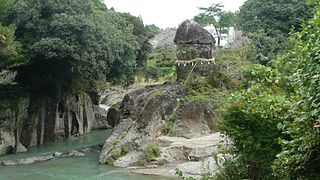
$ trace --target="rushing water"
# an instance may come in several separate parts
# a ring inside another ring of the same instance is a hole
[[[114,168],[98,164],[99,151],[87,154],[85,157],[72,157],[60,158],[29,165],[21,165],[12,167],[0,166],[0,180],[88,180],[135,180],[155,180],[166,179],[160,177],[144,176],[125,172],[121,169]],[[65,152],[97,144],[101,144],[105,141],[106,137],[110,135],[111,131],[95,131],[79,138],[56,142],[36,148],[32,148],[26,153],[22,153],[14,155],[10,155],[0,156],[0,162],[6,160],[18,159],[28,157],[45,154],[46,153],[52,153],[57,151],[61,152]]]
[[[107,105],[103,104],[99,104],[100,108],[104,109],[104,111],[105,109],[107,113],[110,107]]]

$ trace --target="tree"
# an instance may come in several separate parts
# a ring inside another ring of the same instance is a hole
[[[281,123],[285,120],[287,120],[287,113],[290,108],[290,102],[278,86],[279,82],[279,73],[269,67],[258,65],[251,65],[243,73],[245,80],[244,85],[247,89],[232,94],[226,101],[221,109],[221,112],[223,119],[220,123],[220,130],[224,133],[231,139],[235,148],[233,155],[242,162],[234,163],[245,167],[245,176],[241,177],[241,179],[274,179],[271,166],[273,161],[276,159],[276,155],[281,151],[281,147],[278,143],[278,138],[283,136],[281,130],[277,128],[279,123]],[[233,167],[236,168],[243,169],[243,167]]]
[[[320,165],[319,157],[320,153],[319,129],[320,125],[320,101],[319,96],[320,78],[319,67],[320,37],[319,33],[320,25],[320,6],[318,3],[317,12],[313,18],[301,26],[301,32],[292,33],[288,40],[290,43],[289,50],[279,58],[273,61],[272,67],[267,67],[259,65],[253,65],[243,72],[245,79],[244,85],[245,89],[232,95],[226,102],[222,109],[222,114],[224,118],[221,122],[221,130],[227,134],[233,141],[235,148],[233,152],[237,160],[242,160],[230,165],[224,173],[222,170],[223,177],[229,177],[227,173],[237,174],[229,170],[231,165],[235,170],[240,164],[241,175],[241,179],[317,179],[320,175],[319,171]],[[248,167],[244,174],[243,167]]]
[[[216,34],[218,38],[217,45],[220,46],[220,44],[222,37],[221,37],[223,33],[228,33],[230,27],[234,26],[235,24],[235,14],[229,11],[228,12],[221,10],[224,6],[221,4],[214,4],[211,6],[206,8],[204,7],[199,7],[200,11],[204,11],[198,15],[194,17],[194,20],[200,24],[202,26],[206,26],[213,25]]]
[[[0,0],[0,22],[2,22],[7,10],[8,10],[8,8],[14,4],[14,0]]]
[[[147,30],[148,34],[148,38],[150,39],[155,37],[156,34],[160,33],[161,29],[155,25],[153,24],[149,25],[147,25],[145,26]]]
[[[290,0],[286,1],[272,0],[267,1],[261,0],[247,0],[240,8],[237,20],[237,25],[251,41],[248,48],[249,60],[266,65],[270,65],[271,59],[276,58],[276,55],[285,51],[289,44],[287,39],[291,30],[293,29],[297,30],[301,29],[301,23],[311,18],[313,11],[313,6],[307,6],[307,0],[296,1],[298,0]]]
[[[133,26],[133,35],[135,35],[136,41],[138,44],[138,46],[136,54],[136,62],[138,70],[143,71],[145,71],[146,65],[146,61],[148,60],[149,54],[152,50],[152,47],[150,43],[149,42],[150,36],[149,38],[149,33],[142,20],[141,17],[132,16],[131,14],[127,13],[121,13],[121,16],[125,18],[129,24]]]
[[[98,1],[84,0],[43,1],[39,0],[18,0],[9,13],[8,17],[12,22],[16,22],[16,29],[15,33],[18,41],[20,41],[28,59],[30,59],[30,63],[20,68],[18,79],[25,85],[32,88],[43,89],[66,89],[73,91],[85,91],[92,86],[96,80],[103,80],[107,78],[115,78],[112,74],[113,67],[120,66],[125,70],[135,68],[135,52],[136,46],[132,34],[132,29],[126,25],[118,30],[118,25],[113,22],[120,18],[111,21],[108,14],[101,5],[97,6]]]
[[[314,17],[302,26],[302,31],[298,32],[293,35],[293,47],[285,56],[283,60],[284,62],[292,64],[292,74],[290,75],[294,92],[292,97],[294,100],[290,117],[292,117],[293,121],[283,125],[283,132],[288,138],[281,138],[282,151],[278,154],[278,158],[274,166],[275,173],[280,178],[303,179],[315,179],[319,178],[320,174],[319,170],[320,166],[320,162],[319,158],[320,154],[319,127],[320,129],[320,100],[319,96],[320,92],[320,73],[319,68],[320,36],[319,32],[320,26],[320,5],[318,2],[317,12]]]
[[[308,5],[306,0],[291,0],[287,1],[271,0],[267,1],[261,0],[247,0],[240,8],[238,15],[238,25],[244,33],[252,33],[261,31],[265,31],[269,36],[273,35],[275,31],[279,31],[289,37],[289,33],[293,28],[297,30],[301,29],[301,23],[309,19],[313,14],[313,7]]]
[[[10,28],[6,27],[5,27],[0,24],[0,71],[6,69],[11,69],[26,63],[26,60],[21,53],[21,51],[19,43],[14,40],[14,33]]]

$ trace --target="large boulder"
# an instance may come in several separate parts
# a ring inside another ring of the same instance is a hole
[[[201,154],[211,155],[212,145],[210,145],[203,151],[193,147],[189,148],[182,144],[178,146],[170,146],[175,142],[161,137],[168,135],[174,135],[184,139],[204,136],[216,131],[216,126],[211,126],[210,122],[214,121],[215,116],[211,109],[204,104],[200,104],[193,101],[188,102],[181,100],[184,94],[180,86],[164,85],[151,86],[128,93],[124,98],[117,110],[118,113],[119,123],[113,130],[112,134],[106,141],[100,156],[100,163],[114,163],[114,165],[121,167],[136,165],[148,146],[156,144],[163,152],[164,156],[159,157],[159,161],[164,162],[181,159],[188,160],[188,156],[199,158],[197,154]],[[121,154],[125,148],[128,154]],[[124,156],[119,158],[119,155]]]
[[[214,45],[216,41],[215,40],[213,36],[206,30],[199,25],[199,24],[192,20],[185,20],[185,21],[181,23],[181,24],[178,28],[175,36],[174,41],[176,44],[209,44]]]
[[[177,105],[178,93],[177,87],[173,87],[166,85],[162,86],[154,86],[134,91],[126,95],[121,103],[118,111],[121,118],[120,122],[114,129],[112,134],[106,141],[102,151],[100,155],[100,163],[106,163],[109,158],[111,158],[112,154],[117,149],[121,150],[121,148],[129,143],[133,142],[129,148],[133,148],[137,145],[137,141],[146,136],[155,137],[162,135],[166,119],[169,119],[172,115]],[[138,146],[138,149],[142,150],[141,147]],[[118,141],[120,143],[114,143]]]

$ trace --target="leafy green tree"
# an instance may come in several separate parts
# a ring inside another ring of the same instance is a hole
[[[290,50],[280,58],[274,61],[273,67],[267,67],[259,65],[253,65],[242,73],[246,79],[244,84],[245,90],[235,93],[227,100],[222,112],[224,119],[221,123],[221,129],[233,140],[235,148],[233,152],[235,156],[235,160],[227,163],[227,168],[219,174],[219,177],[230,177],[238,173],[230,171],[231,167],[241,166],[238,174],[240,178],[259,179],[316,179],[320,176],[319,172],[320,164],[319,158],[320,154],[319,134],[320,120],[320,105],[319,94],[320,80],[319,67],[320,37],[318,32],[320,27],[320,5],[318,4],[317,12],[314,17],[302,26],[301,31],[293,34],[288,40],[291,43]],[[245,173],[242,167],[247,167]]]
[[[145,27],[147,31],[148,35],[149,40],[150,39],[154,37],[155,37],[156,34],[160,33],[160,31],[161,29],[154,24],[150,24],[152,25],[146,25]]]
[[[254,179],[271,179],[275,178],[271,174],[272,170],[271,166],[273,161],[276,159],[276,155],[282,150],[278,142],[278,138],[283,136],[281,131],[278,127],[278,124],[286,120],[287,113],[290,108],[290,102],[277,86],[275,84],[279,83],[278,74],[270,68],[259,65],[254,65],[245,71],[244,75],[246,79],[245,84],[249,88],[233,94],[227,100],[221,111],[223,119],[220,123],[220,128],[232,141],[235,148],[234,152],[234,156],[241,161],[241,165],[246,167],[245,173],[241,173],[243,178]]]
[[[152,50],[152,47],[150,43],[149,42],[150,36],[149,38],[149,33],[142,20],[140,17],[132,16],[131,14],[127,13],[121,13],[122,16],[127,20],[129,24],[133,26],[133,35],[135,35],[136,39],[137,44],[138,42],[138,48],[136,54],[136,62],[138,70],[143,71],[145,71],[146,65],[147,65],[146,62],[148,60],[149,54]]]
[[[240,7],[240,11],[237,15],[237,25],[251,40],[248,47],[249,57],[250,60],[264,65],[270,64],[271,60],[275,58],[277,54],[285,51],[288,46],[288,42],[287,38],[292,29],[298,30],[301,29],[301,23],[311,18],[313,11],[313,6],[309,6],[306,0],[296,1],[298,0],[290,0],[286,1],[272,0],[267,1],[261,0],[248,0]]]
[[[0,24],[0,71],[4,69],[11,69],[18,66],[23,64],[26,63],[26,59],[22,56],[20,48],[19,43],[14,40],[14,33],[10,28],[6,27],[5,27]]]
[[[199,8],[202,12],[198,15],[194,17],[194,20],[200,24],[202,26],[204,26],[213,25],[216,34],[218,38],[217,45],[220,46],[221,38],[223,37],[221,37],[223,33],[228,33],[229,28],[235,25],[235,14],[229,11],[223,11],[222,8],[225,7],[221,4],[214,4],[209,7],[201,7]]]
[[[16,22],[16,37],[21,43],[26,55],[30,60],[29,64],[21,68],[18,79],[24,84],[33,88],[43,88],[54,87],[59,89],[64,88],[74,91],[84,91],[91,87],[97,79],[99,80],[116,78],[112,71],[114,67],[123,68],[123,70],[135,68],[135,45],[133,41],[132,29],[126,25],[119,29],[118,25],[113,22],[121,18],[119,17],[111,21],[110,15],[103,7],[100,1],[80,0],[47,1],[33,0],[18,0],[11,10],[8,16],[12,22]]]
[[[14,0],[0,0],[0,22],[2,22],[7,10],[8,10],[8,8],[14,4]]]
[[[319,32],[320,26],[320,6],[318,3],[317,12],[314,17],[302,26],[302,31],[294,34],[294,47],[289,51],[285,57],[287,57],[286,61],[294,64],[292,72],[294,72],[290,77],[293,81],[295,103],[292,106],[292,113],[289,115],[294,119],[292,122],[283,125],[283,132],[289,137],[281,139],[282,152],[278,154],[278,158],[274,165],[275,174],[282,178],[303,179],[315,179],[319,178],[320,174],[319,170],[320,166],[320,159],[319,161],[320,151],[319,131],[320,123],[320,100],[319,96],[320,92],[320,73],[319,68],[320,36]]]
[[[270,0],[266,1],[262,0],[248,0],[240,7],[240,11],[238,15],[238,24],[242,30],[246,33],[251,33],[258,32],[262,30],[266,32],[268,35],[272,35],[275,31],[280,31],[288,36],[292,28],[299,30],[301,27],[301,23],[307,20],[312,16],[313,12],[312,7],[307,4],[307,0],[287,0],[289,1]]]

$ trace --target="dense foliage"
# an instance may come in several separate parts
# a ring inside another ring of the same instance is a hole
[[[241,157],[242,163],[246,164],[247,170],[247,178],[259,179],[266,178],[271,174],[271,165],[274,160],[281,149],[280,145],[278,143],[278,138],[283,136],[277,125],[286,119],[287,113],[290,108],[290,103],[282,93],[277,86],[278,78],[276,74],[269,68],[259,65],[248,68],[244,74],[246,78],[245,84],[249,86],[249,88],[233,94],[228,98],[222,111],[223,121],[221,124],[220,129],[231,138],[235,147],[234,153]]]
[[[136,39],[132,32],[134,28],[129,25],[125,19],[117,13],[113,11],[108,11],[104,4],[100,1],[80,0],[73,1],[70,0],[58,1],[20,0],[15,3],[8,16],[10,21],[16,24],[16,29],[15,33],[17,40],[21,43],[26,56],[31,62],[25,66],[22,66],[19,70],[19,82],[27,86],[34,88],[45,88],[54,87],[60,89],[69,89],[73,91],[84,90],[84,91],[93,86],[96,80],[114,80],[128,82],[132,79],[136,66],[136,52],[137,46]]]
[[[26,63],[26,60],[21,53],[21,51],[19,43],[14,40],[14,32],[8,27],[2,26],[0,23],[0,71],[6,69],[10,69]]]
[[[287,57],[294,57],[291,59],[286,59],[287,61],[295,64],[294,71],[296,72],[290,76],[293,80],[294,92],[294,102],[292,106],[292,113],[290,114],[293,119],[293,121],[288,124],[284,124],[283,131],[289,138],[281,140],[282,151],[279,155],[274,167],[276,174],[283,177],[300,178],[314,179],[320,176],[319,167],[320,169],[320,161],[318,157],[320,156],[319,140],[320,104],[320,50],[320,36],[319,32],[320,26],[320,6],[318,6],[317,12],[313,19],[309,20],[303,27],[301,32],[295,34],[294,37],[295,42],[293,50],[288,53]]]
[[[221,111],[224,119],[221,123],[221,130],[227,134],[233,141],[235,149],[232,152],[234,160],[226,162],[226,167],[216,176],[222,179],[238,178],[259,179],[315,179],[319,177],[319,154],[320,156],[319,142],[320,92],[320,60],[320,38],[319,34],[320,24],[320,7],[318,6],[316,15],[305,24],[302,25],[301,32],[294,33],[290,38],[290,49],[278,59],[273,61],[273,67],[266,67],[259,65],[254,65],[243,72],[245,79],[242,91],[235,93],[229,97]],[[229,170],[233,168],[242,172],[237,174],[233,171]]]
[[[128,13],[122,13],[121,16],[124,17],[127,21],[129,23],[133,26],[133,31],[132,33],[135,37],[135,41],[137,42],[138,46],[136,53],[136,61],[137,67],[139,71],[144,71],[146,66],[146,63],[149,57],[149,53],[151,53],[152,49],[152,47],[150,43],[149,44],[149,40],[152,36],[150,35],[149,28],[146,28],[143,23],[142,19],[139,17],[133,16]]]
[[[248,56],[251,61],[265,65],[270,64],[271,60],[275,58],[277,54],[285,51],[288,44],[287,38],[292,29],[299,30],[301,29],[301,23],[310,18],[313,13],[313,7],[308,5],[306,0],[297,1],[295,0],[284,1],[272,0],[267,1],[261,0],[247,0],[241,8],[239,14],[238,12],[237,24],[240,28],[251,40],[248,50],[249,52]]]
[[[2,22],[6,14],[8,9],[9,9],[9,7],[13,5],[14,1],[15,0],[0,0],[0,22]]]

